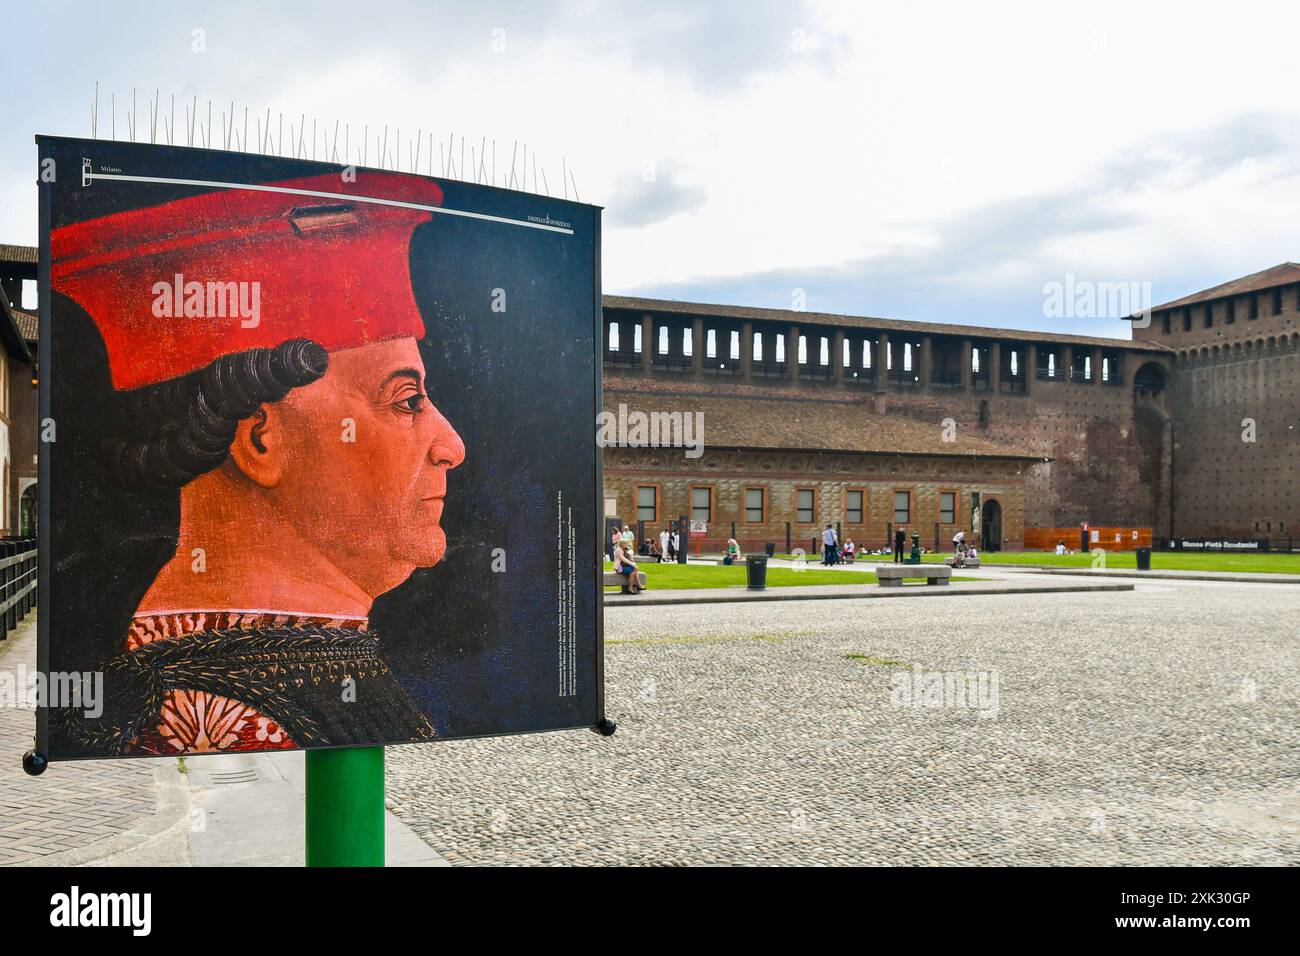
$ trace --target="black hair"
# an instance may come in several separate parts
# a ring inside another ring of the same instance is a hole
[[[291,339],[271,348],[259,348],[222,356],[196,372],[127,393],[130,412],[127,417],[136,432],[129,437],[113,437],[106,441],[107,470],[116,483],[127,489],[177,489],[226,462],[239,422],[253,414],[264,403],[279,401],[292,390],[320,379],[328,369],[329,355],[322,346],[308,339]]]

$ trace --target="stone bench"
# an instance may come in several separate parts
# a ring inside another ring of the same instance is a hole
[[[978,558],[968,558],[962,563],[962,568],[971,568],[976,569],[981,567],[981,560]],[[945,564],[950,567],[953,566],[955,558],[951,557],[947,557],[945,560]]]
[[[927,585],[948,585],[952,574],[952,568],[947,566],[927,565],[882,564],[876,566],[875,572],[881,587],[901,587],[904,579],[925,578]]]
[[[605,587],[616,586],[622,588],[624,593],[629,593],[627,590],[627,579],[622,575],[613,571],[607,571],[603,573],[604,585]],[[647,588],[647,575],[643,572],[637,571],[638,585],[641,589]]]

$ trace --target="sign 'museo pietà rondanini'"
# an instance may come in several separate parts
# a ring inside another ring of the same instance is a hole
[[[591,206],[462,182],[247,154],[40,136],[42,422],[40,666],[46,672],[102,675],[102,699],[39,710],[37,750],[52,760],[366,745],[592,726],[603,718],[597,516],[599,464],[590,426],[599,407],[599,210]]]

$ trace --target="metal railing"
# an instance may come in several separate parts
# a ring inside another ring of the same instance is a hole
[[[0,640],[5,639],[31,609],[36,607],[38,570],[36,541],[32,539],[7,539],[0,542]]]

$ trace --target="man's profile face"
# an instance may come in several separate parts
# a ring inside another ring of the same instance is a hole
[[[426,390],[425,371],[415,338],[403,338],[379,342],[331,353],[328,371],[319,381],[292,391],[278,406],[284,428],[283,477],[271,492],[282,514],[325,555],[369,593],[377,595],[403,582],[415,568],[435,565],[445,553],[446,539],[440,523],[447,487],[447,471],[463,462],[465,450],[459,435],[433,405]]]

